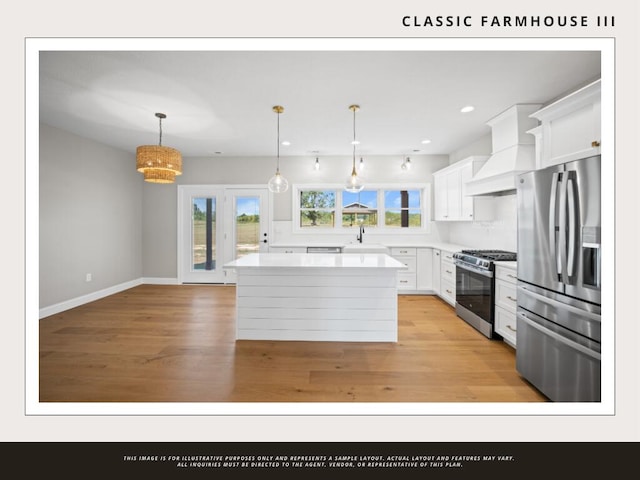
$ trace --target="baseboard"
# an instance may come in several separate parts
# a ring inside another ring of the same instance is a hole
[[[39,319],[40,319],[77,307],[126,290],[142,284],[161,285],[178,285],[179,283],[177,278],[144,277],[117,285],[85,295],[43,308],[39,310]]]
[[[144,280],[140,278],[127,282],[122,283],[111,287],[94,292],[46,307],[39,309],[39,318],[41,319],[85,304],[115,294],[142,284]]]
[[[151,277],[142,277],[142,284],[159,285],[178,285],[180,284],[177,278],[171,278]]]

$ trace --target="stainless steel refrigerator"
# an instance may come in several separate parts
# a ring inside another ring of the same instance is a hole
[[[516,367],[518,372],[551,400],[563,402],[599,402],[601,397],[601,248],[600,236],[601,222],[601,160],[599,155],[519,175],[517,180],[518,230],[518,283],[517,300]]]

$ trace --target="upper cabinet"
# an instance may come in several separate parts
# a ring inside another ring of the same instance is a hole
[[[434,179],[434,216],[436,221],[461,221],[488,220],[490,213],[487,203],[490,199],[466,196],[466,184],[488,160],[489,156],[471,156],[433,173]]]
[[[542,168],[586,157],[600,153],[601,131],[601,81],[597,80],[533,113],[531,117],[538,119],[541,123],[540,127],[529,132],[536,136],[537,160],[536,168]]]

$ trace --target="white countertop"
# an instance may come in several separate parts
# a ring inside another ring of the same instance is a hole
[[[361,245],[367,245],[367,243],[378,244],[382,244],[389,248],[399,247],[414,248],[433,248],[453,252],[459,251],[472,248],[472,247],[442,242],[417,242],[413,241],[401,242],[379,242],[375,241],[367,242],[366,241]],[[320,242],[302,243],[284,242],[282,243],[274,243],[270,245],[275,248],[295,248],[318,247],[343,247],[348,244],[337,242]],[[355,244],[357,242],[352,242],[348,245]]]
[[[224,268],[240,269],[245,268],[361,268],[407,269],[405,265],[389,255],[368,253],[358,254],[317,254],[295,253],[286,254],[274,253],[254,253],[242,257],[234,261],[225,264]]]
[[[502,261],[498,262],[495,262],[495,266],[498,267],[503,267],[513,269],[517,269],[517,261]]]

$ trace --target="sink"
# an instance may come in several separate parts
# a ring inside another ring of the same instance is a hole
[[[390,250],[386,246],[379,244],[354,243],[352,244],[347,244],[342,247],[342,253],[348,254],[349,253],[379,253],[388,254]]]

